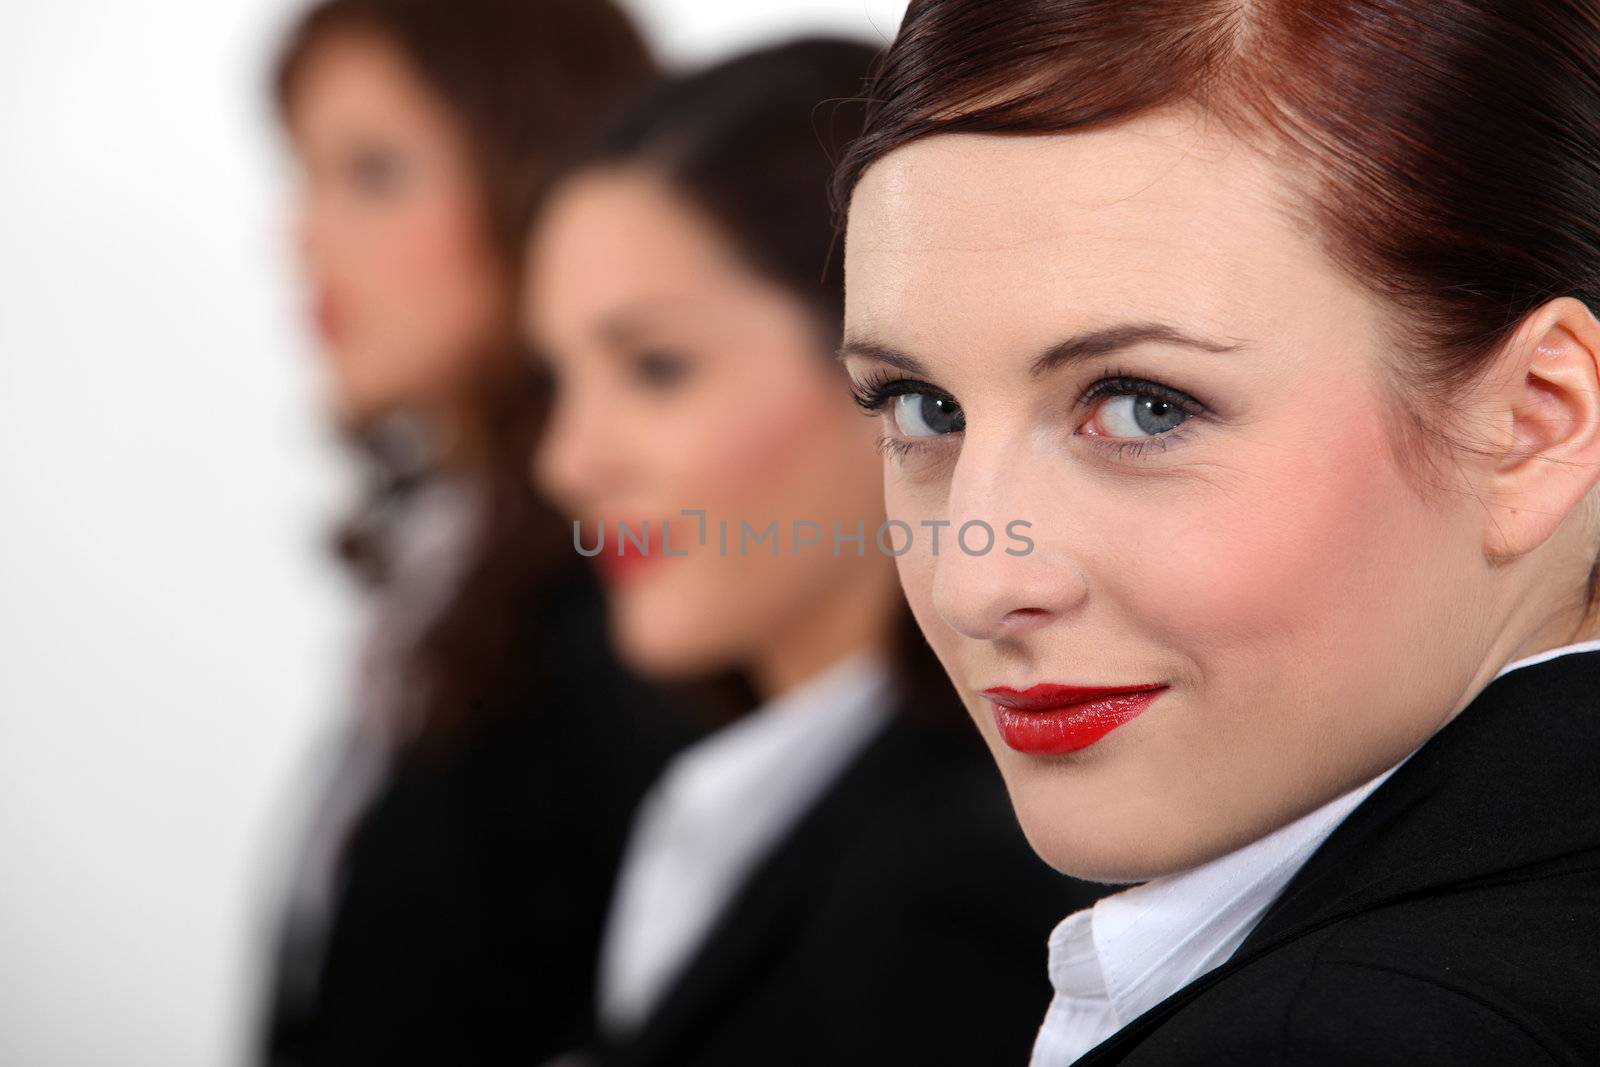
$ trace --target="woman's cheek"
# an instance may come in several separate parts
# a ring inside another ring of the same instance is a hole
[[[499,270],[488,246],[487,235],[469,200],[442,191],[419,195],[396,207],[382,225],[382,236],[370,243],[372,260],[366,265],[372,276],[386,278],[389,295],[399,316],[426,314],[428,307],[458,306],[497,295]]]
[[[897,527],[891,531],[892,544],[897,550],[905,547],[906,528],[910,529],[910,547],[894,558],[900,581],[914,616],[934,651],[947,666],[952,662],[948,657],[956,642],[956,634],[938,615],[932,601],[936,559],[932,556],[930,530],[921,523],[941,519],[944,511],[942,495],[927,487],[912,488],[895,472],[893,462],[885,463],[885,493],[886,519],[904,524],[905,528]]]
[[[1239,460],[1188,503],[1181,527],[1165,526],[1167,536],[1141,540],[1133,551],[1140,557],[1141,599],[1147,620],[1190,646],[1267,648],[1274,645],[1311,654],[1316,643],[1348,636],[1350,627],[1381,613],[1381,603],[1394,578],[1393,534],[1396,517],[1384,511],[1381,502],[1398,498],[1394,487],[1384,484],[1386,450],[1381,438],[1366,428],[1344,436],[1336,447],[1293,447],[1289,442],[1242,452]]]
[[[813,382],[809,367],[796,374],[774,366],[772,371],[721,397],[706,396],[709,408],[698,424],[715,429],[697,440],[691,450],[698,458],[693,471],[705,507],[721,503],[717,511],[733,523],[745,518],[766,523],[777,519],[786,541],[793,521],[810,520],[826,525],[839,516],[829,514],[830,448],[836,447],[827,437],[833,397]],[[821,359],[814,352],[795,353],[795,359]]]

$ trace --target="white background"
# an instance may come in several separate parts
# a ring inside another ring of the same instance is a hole
[[[340,504],[347,477],[318,417],[319,388],[284,239],[286,169],[262,86],[277,35],[299,6],[279,0],[5,0],[0,28],[0,1066],[207,1067],[245,1063],[276,861],[310,747],[339,712],[359,608],[318,541]],[[884,41],[897,23],[905,0],[635,0],[630,4],[666,59],[689,63],[799,30],[824,28]]]

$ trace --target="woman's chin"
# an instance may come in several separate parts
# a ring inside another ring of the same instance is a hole
[[[737,656],[708,634],[699,634],[676,619],[661,621],[630,615],[613,616],[612,638],[620,658],[627,667],[642,677],[669,683],[686,682],[728,670]]]
[[[1173,821],[1153,817],[1153,813],[1128,810],[1113,797],[1064,796],[1059,781],[1019,781],[1009,774],[1007,782],[1020,824],[1029,843],[1044,862],[1061,873],[1087,881],[1115,884],[1135,883],[1184,870],[1205,857],[1196,855],[1196,843],[1172,834]]]
[[[683,682],[711,670],[705,664],[706,657],[694,648],[675,641],[664,641],[653,635],[634,637],[618,635],[616,643],[620,657],[628,668],[643,677],[662,682]]]

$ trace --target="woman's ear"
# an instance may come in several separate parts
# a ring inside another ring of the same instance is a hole
[[[1546,543],[1569,516],[1582,525],[1588,517],[1583,502],[1600,477],[1600,323],[1582,301],[1564,296],[1541,306],[1524,321],[1502,355],[1494,406],[1500,430],[1498,445],[1483,472],[1482,497],[1490,512],[1485,528],[1485,552],[1493,559],[1514,559]]]

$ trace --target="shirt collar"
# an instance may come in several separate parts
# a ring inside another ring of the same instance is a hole
[[[1342,820],[1402,764],[1403,759],[1378,776],[1254,842],[1184,872],[1160,877],[1108,896],[1065,919],[1053,932],[1049,944],[1049,971],[1057,996],[1089,1003],[1108,1004],[1120,1027],[1230,957],[1292,877]],[[1559,646],[1506,664],[1495,677],[1567,654],[1600,650],[1600,639]]]
[[[1250,844],[1186,871],[1157,878],[1106,897],[1057,926],[1050,943],[1050,972],[1053,985],[1060,996],[1108,1000],[1119,1027],[1228,958],[1300,866],[1348,813],[1397,768],[1398,763],[1375,778]]]
[[[877,657],[858,652],[839,661],[807,681],[772,700],[677,756],[661,784],[666,803],[694,822],[702,814],[708,823],[726,828],[733,812],[744,811],[751,820],[764,822],[771,809],[786,809],[804,802],[800,794],[812,792],[817,779],[825,779],[887,716],[891,683],[888,667]]]
[[[1565,645],[1528,656],[1504,665],[1494,677],[1496,679],[1509,672],[1523,667],[1535,665],[1566,654],[1600,650],[1600,638]]]

